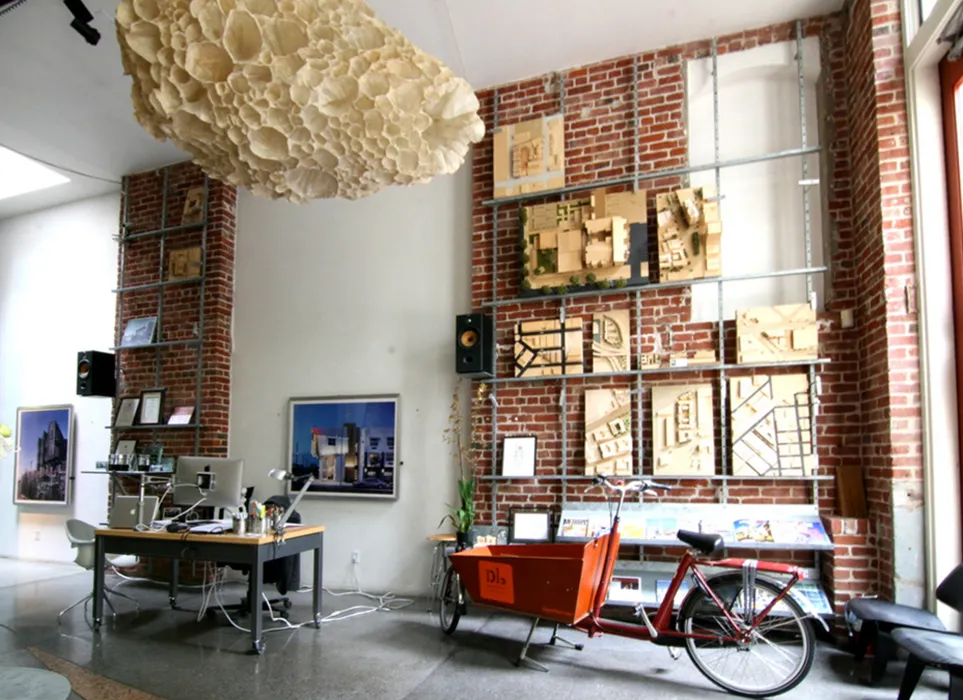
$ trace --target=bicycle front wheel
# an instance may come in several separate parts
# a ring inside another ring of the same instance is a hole
[[[445,634],[452,634],[456,629],[460,619],[464,596],[462,590],[459,577],[454,568],[449,568],[443,580],[440,593],[439,614],[440,627]]]
[[[806,677],[813,663],[815,642],[813,632],[800,605],[787,595],[746,635],[752,622],[781,591],[782,587],[766,579],[757,578],[752,586],[746,587],[742,573],[723,573],[707,580],[718,602],[697,586],[686,598],[679,613],[678,627],[686,636],[686,649],[695,666],[711,681],[728,692],[749,697],[767,697],[785,692],[796,686]]]

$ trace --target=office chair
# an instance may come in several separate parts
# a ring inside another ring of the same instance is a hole
[[[95,542],[94,527],[88,523],[75,519],[68,519],[65,525],[66,534],[72,548],[78,549],[74,563],[88,571],[92,571],[95,565]],[[137,564],[137,557],[126,555],[107,556],[108,562],[112,568],[127,568]],[[94,597],[92,592],[86,596],[63,610],[58,615],[58,625],[64,614],[81,604],[85,604]],[[127,599],[133,602],[137,611],[139,611],[139,604],[137,600],[105,585],[105,592]],[[107,594],[105,600],[113,615],[116,616],[116,612]]]

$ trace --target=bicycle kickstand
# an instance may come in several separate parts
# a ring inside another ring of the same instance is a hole
[[[554,646],[559,642],[573,649],[580,651],[584,648],[584,644],[575,643],[558,635],[558,632],[560,624],[556,623],[553,630],[552,636],[549,643]]]
[[[535,618],[533,622],[524,645],[518,658],[514,664],[519,667],[522,663],[526,663],[540,671],[547,672],[550,671],[546,666],[532,659],[528,658],[527,654],[535,628],[536,628],[540,618]]]

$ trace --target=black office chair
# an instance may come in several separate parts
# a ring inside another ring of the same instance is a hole
[[[874,645],[874,657],[870,680],[871,685],[878,685],[885,674],[887,663],[896,656],[897,644],[894,639],[894,629],[926,630],[939,633],[946,633],[946,628],[937,616],[928,611],[877,599],[855,598],[846,603],[846,612],[863,622],[857,637],[854,651],[857,663],[863,659],[870,645]],[[936,596],[939,601],[963,613],[963,564],[959,564],[947,575],[936,589]]]
[[[300,554],[264,562],[263,582],[267,584],[273,583],[281,597],[271,598],[266,603],[262,603],[262,611],[270,610],[283,615],[291,608],[292,602],[287,596],[288,591],[296,591],[300,586]],[[265,501],[264,506],[271,505],[282,508],[286,514],[291,505],[291,500],[288,496],[278,495],[272,497]],[[236,611],[243,614],[249,612],[250,604],[246,595],[239,603],[222,606],[225,611]],[[301,517],[298,511],[293,511],[287,521],[295,525],[301,523]],[[250,574],[249,567],[231,565],[233,569]]]
[[[948,671],[950,675],[950,685],[947,700],[963,700],[963,637],[955,633],[906,628],[900,628],[892,632],[892,640],[910,654],[908,659],[899,691],[898,700],[910,700],[925,667],[929,666]]]

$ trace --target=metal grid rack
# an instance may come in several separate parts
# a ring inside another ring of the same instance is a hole
[[[812,258],[812,225],[808,194],[811,187],[818,184],[818,179],[810,179],[806,156],[822,152],[822,146],[808,144],[806,129],[803,32],[801,20],[795,23],[796,56],[801,139],[799,148],[724,161],[720,158],[718,60],[718,39],[713,39],[711,48],[712,78],[714,163],[640,173],[639,147],[640,127],[638,103],[638,55],[633,59],[633,112],[634,171],[632,176],[483,201],[492,211],[492,299],[479,305],[490,310],[495,328],[499,307],[556,300],[559,304],[559,321],[564,324],[568,299],[634,294],[636,319],[641,319],[642,293],[648,290],[689,287],[701,284],[715,284],[717,289],[717,334],[719,358],[718,363],[688,367],[667,367],[639,369],[619,372],[530,377],[499,377],[483,380],[491,385],[491,415],[492,433],[491,454],[492,474],[479,478],[491,484],[492,525],[496,522],[499,483],[509,481],[562,482],[562,507],[568,502],[568,482],[593,478],[568,473],[568,380],[584,378],[635,377],[635,394],[637,476],[644,476],[643,428],[645,412],[643,398],[643,376],[651,374],[698,372],[717,372],[720,413],[721,473],[716,475],[664,477],[660,479],[720,482],[719,503],[727,503],[729,481],[810,481],[812,504],[818,504],[818,482],[832,480],[832,476],[818,474],[817,435],[818,399],[816,367],[830,362],[826,359],[774,363],[734,364],[726,362],[723,291],[726,282],[805,276],[807,302],[814,303],[813,276],[828,271],[826,266],[813,267]],[[498,240],[500,207],[590,190],[631,184],[636,192],[641,181],[688,175],[695,172],[714,171],[716,192],[722,206],[721,171],[731,167],[797,157],[802,160],[800,185],[803,193],[803,220],[805,267],[764,273],[646,284],[630,290],[622,288],[504,299],[498,299]],[[804,366],[808,372],[811,413],[810,436],[815,465],[813,475],[796,477],[737,476],[728,474],[728,426],[725,417],[727,394],[727,372],[732,369]],[[498,440],[498,386],[503,384],[547,381],[560,383],[559,411],[562,425],[560,473],[530,477],[505,477],[496,475]],[[493,130],[499,127],[499,93],[494,89]],[[560,111],[565,114],[565,77],[562,73],[559,92]],[[635,347],[642,348],[641,323],[636,322]]]
[[[178,425],[143,425],[125,426],[121,430],[151,431],[153,437],[157,431],[178,430],[193,430],[194,454],[199,451],[200,443],[202,407],[203,341],[205,330],[205,312],[210,186],[208,176],[204,175],[204,190],[203,211],[200,221],[168,227],[168,196],[170,192],[170,165],[162,169],[163,184],[160,228],[130,234],[129,206],[130,202],[130,177],[123,178],[123,216],[118,239],[120,260],[119,287],[113,291],[117,294],[117,320],[115,324],[115,346],[110,349],[118,353],[145,348],[155,348],[154,370],[156,387],[161,383],[164,348],[183,346],[196,348],[194,413],[190,423]],[[157,289],[157,319],[155,338],[163,338],[164,292],[165,287],[194,284],[199,286],[197,338],[166,341],[160,340],[147,344],[121,346],[125,294],[150,289]],[[200,229],[202,273],[196,277],[164,281],[167,235]],[[131,241],[151,237],[159,238],[158,282],[125,286],[127,244]],[[115,371],[118,388],[120,385],[120,371],[121,363],[117,361]],[[108,426],[115,433],[118,429],[113,426]]]

